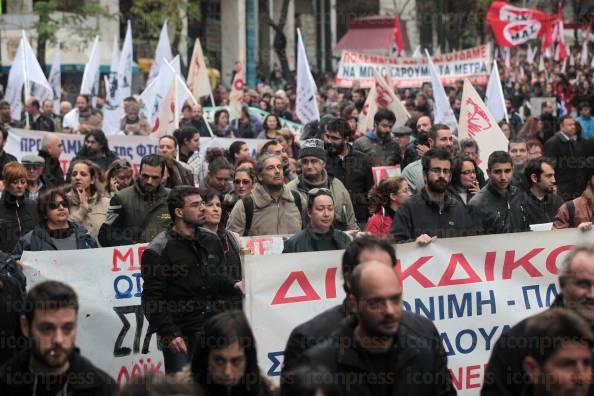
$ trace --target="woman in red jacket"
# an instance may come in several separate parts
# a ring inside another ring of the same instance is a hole
[[[388,235],[391,228],[393,217],[399,206],[407,200],[411,195],[408,185],[405,179],[397,176],[387,178],[381,181],[379,186],[374,186],[369,193],[370,211],[373,214],[368,221],[365,227],[365,231],[375,235],[384,237]]]

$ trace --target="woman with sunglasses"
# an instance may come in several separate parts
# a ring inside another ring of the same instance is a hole
[[[316,188],[308,191],[307,214],[310,221],[306,228],[285,241],[283,253],[308,252],[316,251],[337,250],[344,249],[351,240],[348,234],[333,227],[334,215],[334,204],[333,197],[329,189],[322,188]]]
[[[241,266],[240,251],[241,247],[240,242],[239,235],[234,232],[225,229],[221,222],[223,216],[222,201],[221,196],[219,191],[211,188],[205,189],[200,189],[200,195],[204,203],[204,223],[203,227],[217,234],[222,244],[226,259],[227,267],[231,273],[225,275],[233,279],[241,279]],[[220,310],[242,310],[242,301],[240,296],[234,295],[225,296],[225,300],[219,301],[223,304]]]
[[[407,200],[412,195],[405,179],[397,176],[387,178],[381,181],[379,185],[372,188],[368,195],[370,205],[369,208],[372,215],[369,219],[365,227],[365,231],[378,236],[384,237],[388,236],[392,225],[392,220],[399,206]]]
[[[56,188],[47,191],[39,198],[38,205],[40,223],[29,232],[20,238],[11,255],[13,259],[20,268],[20,257],[24,251],[72,250],[97,248],[98,246],[96,241],[82,225],[69,221],[70,211],[70,204],[68,200],[67,195],[62,189]]]
[[[84,226],[95,240],[97,238],[100,228],[107,216],[110,200],[103,190],[102,186],[103,182],[103,174],[98,166],[86,160],[80,160],[73,163],[71,178],[72,190],[66,194],[71,205],[69,219],[74,222]]]
[[[105,190],[111,198],[116,192],[117,192],[133,184],[133,172],[132,165],[126,160],[121,159],[113,162],[110,166],[106,173],[105,182]]]
[[[229,214],[238,200],[250,194],[255,185],[255,170],[247,166],[241,166],[236,168],[233,182],[234,190],[223,197],[223,217],[222,226],[226,226],[227,219]]]

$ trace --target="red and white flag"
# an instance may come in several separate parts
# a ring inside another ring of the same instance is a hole
[[[391,51],[391,55],[396,57],[400,56],[404,56],[404,48],[402,32],[401,28],[401,24],[397,13],[395,13],[394,18],[393,42]]]
[[[194,47],[192,56],[189,67],[187,79],[187,84],[194,97],[198,99],[200,97],[212,95],[210,83],[208,75],[208,69],[205,62],[200,40],[197,37]]]
[[[556,16],[557,20],[555,24],[553,36],[553,41],[557,43],[555,51],[554,59],[557,61],[561,61],[566,59],[568,55],[564,37],[564,31],[563,12],[561,4],[559,2]]]
[[[230,120],[241,118],[241,112],[243,93],[244,88],[245,84],[245,65],[243,60],[240,60],[237,64],[229,98],[230,116]]]
[[[383,77],[379,75],[374,68],[374,83],[369,93],[359,118],[358,130],[366,132],[374,129],[374,116],[379,109],[386,109],[390,110],[395,114],[396,118],[395,126],[403,126],[411,117],[410,115],[397,96],[395,95],[393,87],[390,86]]]
[[[582,48],[580,56],[580,65],[584,66],[588,64],[588,44],[590,40],[590,36],[592,27],[591,23],[590,23],[586,32],[583,39]]]
[[[463,89],[462,102],[458,132],[459,139],[472,137],[477,143],[479,147],[480,157],[479,165],[481,169],[486,170],[487,162],[489,155],[493,152],[499,150],[507,151],[508,141],[494,118],[468,79],[465,79]]]
[[[509,48],[518,46],[536,38],[545,37],[546,46],[552,45],[552,30],[557,17],[534,9],[519,8],[508,4],[503,1],[495,1],[491,5],[487,14],[487,21],[492,29],[499,46]]]

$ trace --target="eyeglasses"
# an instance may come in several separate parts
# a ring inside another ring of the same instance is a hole
[[[70,207],[70,203],[66,200],[60,200],[62,201],[51,202],[48,204],[48,208],[51,210],[55,210],[59,208],[61,206],[65,209],[69,209]]]
[[[200,201],[198,202],[194,202],[189,205],[187,205],[187,207],[196,208],[198,208],[206,205],[206,202],[204,201]]]
[[[460,172],[461,175],[466,175],[475,174],[475,170],[465,170]]]
[[[431,173],[438,174],[450,175],[451,173],[451,169],[443,168],[430,168],[429,170]]]
[[[236,179],[232,182],[236,185],[248,185],[252,184],[252,180],[248,179]]]

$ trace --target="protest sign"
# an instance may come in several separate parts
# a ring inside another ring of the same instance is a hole
[[[548,307],[558,294],[557,275],[559,266],[568,250],[579,242],[593,241],[593,233],[583,233],[576,230],[558,230],[546,232],[483,236],[438,240],[421,249],[415,244],[397,245],[397,270],[403,283],[405,309],[418,313],[433,320],[441,335],[454,385],[460,395],[479,395],[487,362],[494,344],[504,331],[519,321]],[[251,324],[258,343],[258,359],[263,370],[278,381],[287,339],[293,328],[325,310],[341,303],[344,297],[340,267],[342,251],[283,254],[281,266],[278,256],[246,257],[244,269],[246,288],[245,311]]]
[[[372,55],[343,50],[336,79],[336,87],[351,88],[355,81],[359,81],[362,88],[370,88],[374,81],[374,69],[381,76],[391,73],[391,78],[396,88],[420,88],[424,82],[431,82],[427,59],[421,58],[401,58]],[[488,81],[492,56],[490,45],[486,45],[440,55],[434,55],[432,59],[439,72],[440,78],[443,85],[452,85],[458,80],[468,78],[473,84],[486,85]]]
[[[379,186],[382,180],[391,177],[400,176],[401,172],[400,165],[393,165],[391,166],[384,166],[372,167],[372,170],[374,185]]]

